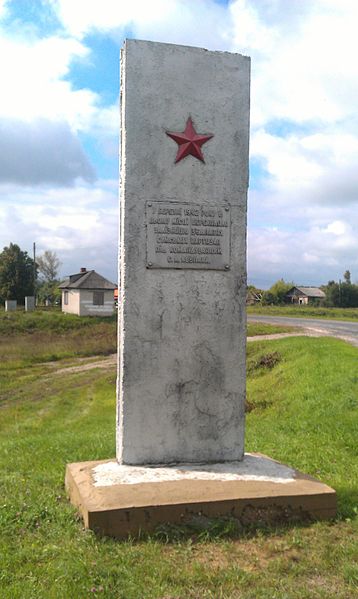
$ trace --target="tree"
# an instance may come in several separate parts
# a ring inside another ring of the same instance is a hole
[[[23,304],[25,296],[30,295],[34,295],[34,282],[36,275],[36,269],[34,261],[28,255],[26,251],[22,251],[18,245],[10,243],[9,247],[5,247],[0,254],[0,299],[3,304],[6,299],[16,299],[19,304]]]
[[[41,274],[46,282],[53,282],[57,280],[59,267],[60,267],[61,263],[56,254],[56,253],[50,250],[46,250],[43,255],[37,258],[37,263],[38,269]]]
[[[276,305],[285,303],[287,292],[295,285],[291,282],[286,282],[281,278],[273,284],[269,290],[264,292],[262,299],[262,303],[265,305],[272,304]]]
[[[358,285],[352,284],[350,272],[346,271],[343,276],[345,281],[337,283],[334,281],[329,281],[327,285],[323,287],[326,295],[324,302],[324,305],[332,307],[341,307],[345,308],[350,307],[358,307]]]
[[[61,263],[55,252],[50,250],[46,250],[43,255],[38,257],[37,262],[38,269],[42,276],[37,287],[37,295],[40,303],[45,303],[47,299],[51,304],[60,300],[61,294],[60,290],[58,288],[59,283],[58,276],[58,271]]]
[[[326,286],[322,286],[326,296],[323,302],[324,305],[330,307],[340,306],[340,298],[341,296],[340,285],[333,280],[330,280]]]
[[[351,284],[351,274],[349,270],[346,270],[343,276],[346,284]]]
[[[61,298],[61,291],[58,286],[59,286],[59,281],[57,280],[50,282],[43,280],[38,284],[37,289],[37,296],[39,304],[46,304],[48,300],[50,305],[55,304],[60,304]]]

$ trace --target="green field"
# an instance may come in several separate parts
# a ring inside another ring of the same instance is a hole
[[[64,314],[58,311],[39,311],[28,313],[21,312],[9,313],[2,311],[0,315],[0,374],[8,369],[22,365],[58,360],[66,358],[81,357],[96,355],[107,355],[116,352],[117,343],[116,330],[116,316],[108,318],[79,317],[71,314]]]
[[[67,358],[82,357],[115,353],[117,348],[116,315],[110,318],[79,317],[71,314],[64,314],[57,310],[39,311],[28,313],[21,311],[10,313],[0,312],[0,376],[10,369],[22,365],[53,361]],[[291,327],[287,327],[262,323],[248,323],[248,336],[290,332],[296,330]]]
[[[115,341],[115,322],[95,321],[84,324],[77,318],[65,334],[48,326],[41,331],[35,326],[31,334],[20,326],[0,338],[0,466],[1,470],[0,531],[0,599],[80,599],[98,595],[110,599],[354,599],[358,592],[358,390],[357,349],[334,339],[297,337],[251,343],[248,348],[247,451],[260,451],[318,478],[337,489],[339,512],[334,522],[241,529],[235,521],[227,520],[209,522],[205,527],[163,528],[150,537],[120,542],[107,538],[97,538],[91,531],[86,531],[66,497],[64,486],[65,465],[70,462],[113,457],[115,452],[115,369],[65,373],[64,368],[97,354],[94,342],[97,332],[108,326],[101,345],[103,356],[112,352]],[[24,337],[37,340],[33,345],[36,359],[21,358]],[[5,359],[9,336],[13,344],[13,358]],[[55,361],[40,363],[39,358],[53,353]],[[81,350],[76,352],[76,333],[82,333]],[[73,343],[66,354],[66,338]]]
[[[276,325],[257,322],[249,322],[247,325],[247,336],[251,337],[263,335],[268,335],[290,333],[297,331],[297,329],[293,327],[289,326]]]
[[[308,318],[318,318],[342,320],[355,321],[358,319],[358,308],[334,308],[299,305],[281,305],[275,306],[273,305],[267,306],[255,305],[247,307],[247,313],[251,315],[257,314],[258,315],[285,316]]]

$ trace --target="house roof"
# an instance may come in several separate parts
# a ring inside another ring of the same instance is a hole
[[[113,290],[117,288],[117,285],[116,285],[97,273],[93,270],[84,272],[78,273],[71,275],[60,284],[59,287],[61,289],[80,289],[103,290]]]
[[[303,295],[307,297],[320,298],[325,298],[326,296],[324,292],[320,289],[318,287],[302,286],[296,286],[294,287],[288,291],[287,295],[291,296],[292,295],[297,294],[297,291]]]

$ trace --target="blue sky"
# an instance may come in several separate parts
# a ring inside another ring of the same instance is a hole
[[[12,242],[30,253],[35,240],[39,254],[46,250],[55,250],[62,262],[61,275],[75,272],[82,266],[94,268],[115,282],[117,267],[119,85],[119,51],[126,37],[191,45],[246,54],[252,57],[251,144],[248,237],[248,280],[266,289],[281,276],[298,284],[321,284],[341,277],[346,268],[351,271],[353,281],[358,281],[358,237],[356,232],[358,216],[358,120],[356,102],[358,95],[358,39],[356,33],[358,3],[351,0],[183,0],[0,0],[0,74],[2,85],[0,106],[0,249]]]

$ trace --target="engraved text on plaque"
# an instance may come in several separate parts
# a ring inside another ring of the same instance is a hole
[[[147,240],[147,268],[175,268],[229,270],[230,266],[230,205],[209,205],[178,202],[171,202],[147,201],[146,206]]]

